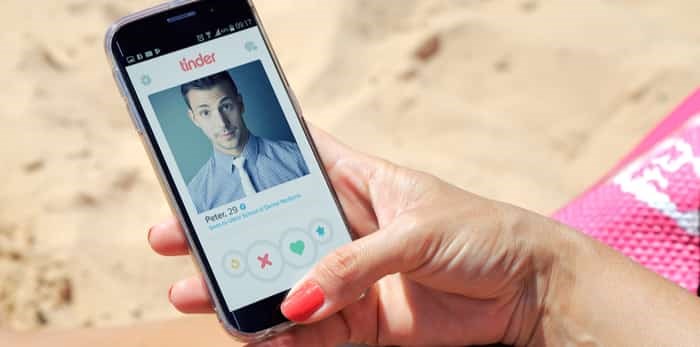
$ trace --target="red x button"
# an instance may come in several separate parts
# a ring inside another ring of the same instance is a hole
[[[260,280],[269,281],[275,280],[282,272],[285,264],[282,259],[283,259],[276,245],[266,241],[257,241],[247,251],[247,256],[246,256],[248,267],[252,276]]]
[[[269,259],[269,253],[266,253],[262,256],[258,256],[257,258],[260,263],[260,267],[261,269],[265,269],[265,267],[269,265],[270,265],[271,267],[272,263]]]

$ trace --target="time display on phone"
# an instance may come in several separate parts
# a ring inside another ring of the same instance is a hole
[[[245,29],[250,27],[254,25],[255,22],[250,18],[246,18],[248,19],[241,20],[234,22],[233,27],[236,31]]]

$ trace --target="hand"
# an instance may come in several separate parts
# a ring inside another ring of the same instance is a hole
[[[553,261],[546,246],[549,234],[557,226],[545,218],[508,205],[488,200],[466,192],[429,175],[397,166],[382,160],[352,151],[313,127],[312,132],[329,176],[353,230],[360,238],[325,257],[292,292],[283,306],[286,317],[304,324],[265,343],[288,346],[335,346],[343,342],[389,345],[465,345],[501,342],[522,345],[527,344],[533,335],[546,293]],[[212,304],[200,277],[177,282],[170,290],[170,300],[182,313],[211,312]],[[150,229],[149,239],[154,250],[163,255],[182,255],[188,252],[182,229],[174,219]]]

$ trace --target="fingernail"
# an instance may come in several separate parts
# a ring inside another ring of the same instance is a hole
[[[320,286],[316,283],[312,281],[307,281],[295,291],[282,303],[281,308],[283,314],[289,319],[296,322],[301,322],[306,320],[324,304],[325,296]]]
[[[151,226],[148,230],[147,237],[147,239],[150,243],[150,237],[152,232],[154,228],[154,226]]]

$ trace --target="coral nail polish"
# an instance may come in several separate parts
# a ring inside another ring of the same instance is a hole
[[[320,286],[316,283],[312,281],[307,281],[295,291],[282,303],[281,308],[283,314],[289,319],[296,322],[301,322],[306,320],[324,304],[325,296]]]

